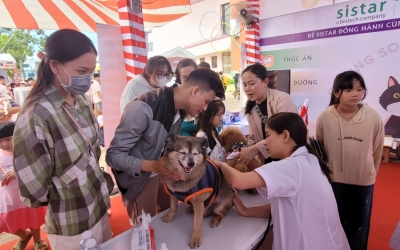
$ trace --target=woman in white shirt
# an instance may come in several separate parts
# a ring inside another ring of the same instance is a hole
[[[126,105],[131,101],[140,95],[154,89],[165,87],[172,78],[172,68],[168,60],[163,56],[152,56],[147,62],[142,74],[136,75],[129,81],[125,87],[120,99],[120,109],[121,115],[124,110]]]
[[[271,204],[259,207],[247,208],[242,204],[238,196],[233,200],[239,213],[244,216],[267,217],[271,214],[274,227],[274,234],[273,249],[319,250],[340,249],[350,249],[348,242],[339,218],[336,201],[330,183],[330,170],[307,142],[307,128],[300,116],[294,113],[283,112],[272,116],[268,121],[265,129],[266,135],[265,144],[267,152],[273,158],[282,160],[264,165],[252,172],[242,173],[223,163],[217,163],[228,182],[235,188],[242,189],[256,188],[262,197],[269,200]]]

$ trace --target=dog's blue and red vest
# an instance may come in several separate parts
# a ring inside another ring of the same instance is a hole
[[[218,194],[221,182],[221,175],[220,171],[213,161],[207,158],[206,163],[206,169],[205,173],[196,186],[185,192],[173,192],[169,189],[164,181],[164,188],[167,194],[173,195],[179,200],[186,203],[187,205],[191,205],[189,201],[192,198],[206,192],[211,192],[210,196],[204,201],[204,206],[207,207],[212,204]]]

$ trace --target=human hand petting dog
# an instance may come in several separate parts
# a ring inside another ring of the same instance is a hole
[[[223,166],[224,167],[232,168],[225,162],[222,162],[214,160],[213,161],[218,168],[222,170]]]
[[[142,171],[149,172],[154,172],[159,174],[169,179],[178,181],[183,179],[183,177],[178,174],[171,171],[166,167],[165,162],[165,155],[158,160],[156,161],[144,161],[142,167]]]
[[[233,187],[231,187],[232,192],[233,190],[234,196],[234,197],[232,201],[238,212],[241,216],[249,216],[248,213],[249,208],[245,207],[237,191],[238,190]],[[221,169],[225,167],[230,168],[231,168],[229,165],[223,162],[214,161],[217,167]]]
[[[214,161],[214,162],[218,168],[222,171],[224,177],[229,184],[233,187],[239,188],[236,185],[242,174],[242,173],[235,169],[231,167],[231,166],[224,162]],[[236,182],[233,181],[236,180]],[[239,189],[241,189],[240,187]]]
[[[183,177],[179,174],[173,172],[166,167],[165,162],[165,156],[162,156],[157,162],[157,164],[155,164],[155,168],[153,172],[159,173],[161,175],[169,179],[176,180],[178,181],[183,179]]]
[[[253,146],[249,147],[242,147],[239,153],[239,156],[237,161],[246,165],[251,161],[258,152],[258,151],[257,147]]]

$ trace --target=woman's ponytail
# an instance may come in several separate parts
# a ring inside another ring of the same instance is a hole
[[[25,102],[22,108],[24,110],[32,106],[44,95],[44,91],[50,87],[53,81],[53,74],[50,67],[50,62],[45,60],[47,59],[43,57],[38,67],[37,74],[37,79],[36,83],[32,88],[25,100]]]
[[[321,168],[321,170],[325,175],[330,183],[332,183],[331,172],[332,174],[332,172],[326,164],[322,158],[317,152],[310,144],[306,143],[304,146],[306,147],[309,153],[317,157],[319,164]]]

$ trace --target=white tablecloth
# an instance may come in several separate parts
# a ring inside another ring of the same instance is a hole
[[[203,233],[201,241],[201,246],[196,250],[216,250],[225,249],[234,250],[238,249],[243,250],[250,250],[260,241],[267,227],[268,218],[259,218],[243,217],[239,215],[233,206],[228,212],[227,216],[222,221],[218,228],[211,228],[210,224],[212,216],[207,217],[203,221],[202,227]],[[171,250],[190,250],[188,243],[192,232],[193,222],[193,214],[187,214],[185,211],[186,205],[182,204],[178,206],[177,214],[172,222],[165,223],[160,220],[168,210],[165,211],[153,217],[151,224],[153,226],[155,235],[155,247],[160,250],[161,243],[166,243],[167,248]],[[117,236],[101,245],[101,250],[130,250],[130,245],[132,229]],[[250,207],[267,204],[267,201],[257,194],[251,196],[245,192],[240,191],[241,198],[245,205]]]

